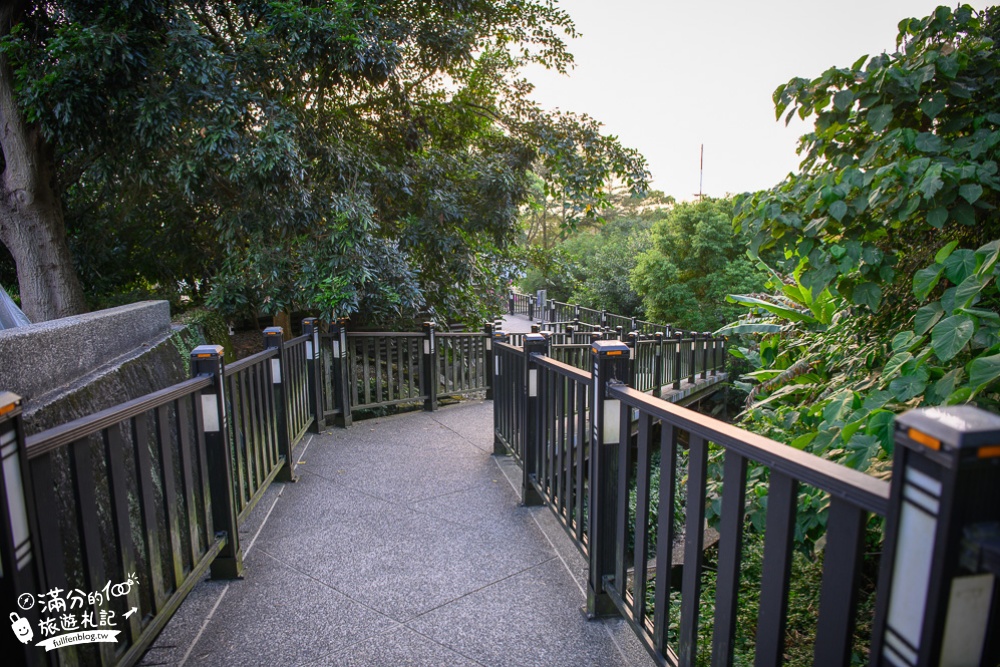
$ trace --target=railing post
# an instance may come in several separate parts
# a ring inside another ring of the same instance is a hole
[[[314,414],[314,420],[310,428],[310,432],[319,433],[325,428],[325,404],[321,379],[321,349],[319,341],[319,329],[317,317],[307,317],[302,320],[302,333],[309,335],[310,339],[306,341],[306,358],[309,405]]]
[[[574,335],[577,329],[572,325],[567,325],[565,329],[565,335],[564,337],[565,343],[570,345],[574,344]]]
[[[191,351],[191,372],[193,377],[207,376],[212,378],[212,384],[200,392],[201,424],[197,425],[202,430],[205,444],[213,525],[217,535],[224,534],[227,541],[211,565],[212,578],[231,579],[243,577],[243,556],[239,539],[237,502],[234,493],[232,462],[232,443],[228,432],[224,376],[225,372],[223,355],[224,347],[215,345],[200,345]]]
[[[278,450],[284,454],[285,462],[277,476],[278,480],[284,482],[293,482],[297,481],[294,471],[292,445],[288,422],[287,392],[285,390],[284,378],[286,369],[283,332],[282,327],[267,327],[263,332],[265,349],[277,349],[276,356],[271,359],[271,378],[274,395],[274,403],[277,412],[276,416],[278,443]]]
[[[637,336],[635,331],[630,331],[624,339],[629,351],[629,357],[627,381],[627,385],[632,388],[637,388],[637,361],[636,357],[637,351]]]
[[[486,322],[484,328],[485,342],[484,340],[485,352],[484,365],[486,373],[486,389],[485,396],[486,400],[492,400],[493,396],[493,335],[494,325],[490,322]]]
[[[916,667],[936,665],[998,665],[1000,659],[1000,505],[1000,417],[969,405],[911,410],[896,418],[892,484],[879,583],[871,664]]]
[[[351,391],[348,373],[351,373],[349,352],[346,335],[346,320],[341,319],[331,323],[330,328],[333,355],[330,364],[334,397],[334,405],[340,409],[339,425],[345,428],[352,424],[351,401]]]
[[[423,361],[422,365],[425,385],[423,393],[427,396],[424,403],[424,411],[435,411],[437,407],[437,400],[439,379],[438,368],[438,354],[435,336],[435,322],[424,322],[422,326],[424,336],[423,345]]]
[[[682,376],[682,364],[683,354],[682,349],[683,335],[683,331],[676,331],[674,334],[676,340],[673,385],[673,390],[679,390],[681,386]]]
[[[703,367],[700,375],[701,379],[707,379],[708,368],[709,364],[709,347],[712,337],[710,332],[702,332],[703,346],[702,350],[703,362]]]
[[[632,317],[630,321],[630,330],[633,331],[638,331],[638,326],[637,319],[636,317]]]
[[[726,358],[725,352],[727,339],[725,336],[717,336],[717,355],[716,368],[718,373],[723,373],[725,368]]]
[[[539,394],[540,372],[532,358],[532,354],[549,355],[549,339],[540,333],[525,334],[523,348],[525,373],[524,390],[524,447],[522,465],[523,476],[522,481],[522,504],[526,506],[543,504],[543,499],[533,484],[536,480],[544,430],[540,417],[541,398]]]
[[[549,302],[549,322],[553,323],[557,321],[556,308],[556,301],[552,298]]]
[[[497,435],[502,419],[509,418],[510,405],[517,405],[521,398],[520,396],[512,396],[512,384],[505,374],[511,371],[504,367],[502,356],[496,353],[495,348],[496,343],[508,343],[507,334],[495,323],[491,336],[493,351],[492,360],[490,364],[489,372],[493,375],[493,383],[500,397],[494,404],[493,412],[494,418],[494,449],[493,454],[497,456],[508,456],[508,451]]]
[[[539,324],[534,324],[534,323],[530,325],[530,333],[540,333],[541,328]]]
[[[32,533],[37,530],[33,507],[29,500],[33,497],[23,427],[21,398],[12,392],[0,392],[0,458],[3,462],[0,477],[0,547],[0,564],[2,568],[0,575],[0,599],[10,605],[23,594],[35,595],[41,593],[39,574],[41,566],[38,549],[34,542]],[[8,658],[14,657],[14,664],[38,665],[40,651],[35,648],[29,639],[20,648],[7,652]],[[33,606],[27,610],[19,609],[10,616],[10,620],[19,625],[38,626],[38,608]]]
[[[509,311],[509,315],[513,316],[515,313],[515,300],[514,291],[510,289],[508,299]]]
[[[574,320],[575,320],[577,325],[578,325],[580,317],[580,312],[581,308],[579,304],[575,304],[574,307]]]
[[[663,341],[664,337],[662,332],[657,332],[653,334],[656,342],[654,349],[653,386],[653,396],[659,398],[662,396],[663,375],[662,371],[663,347]]]
[[[696,379],[697,351],[698,339],[699,333],[691,330],[691,345],[689,353],[689,373],[688,380],[689,384],[693,385]]]
[[[614,328],[615,332],[615,339],[619,341],[624,341],[623,334],[623,327],[620,325],[618,325]]]
[[[606,329],[608,325],[608,314],[606,309],[602,309],[601,314],[601,319],[600,323],[602,329]]]
[[[592,617],[616,613],[616,608],[606,591],[605,577],[614,575],[616,564],[615,548],[618,492],[618,450],[623,440],[627,447],[628,425],[622,414],[628,410],[623,409],[619,401],[608,397],[607,388],[609,384],[624,384],[628,373],[628,347],[620,341],[595,341],[591,347],[593,380],[590,387],[592,432],[591,439],[589,517],[589,575],[587,597],[587,614]]]
[[[528,317],[529,321],[534,321],[534,312],[535,300],[538,298],[535,296],[528,296]]]

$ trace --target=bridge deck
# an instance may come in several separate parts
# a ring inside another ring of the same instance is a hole
[[[142,665],[316,664],[329,665],[648,665],[653,664],[623,620],[587,621],[583,615],[586,564],[546,507],[520,508],[513,484],[521,470],[508,460],[492,456],[492,404],[475,401],[429,413],[414,413],[356,423],[353,427],[306,437],[296,452],[298,483],[272,485],[242,529],[246,576],[240,581],[206,581],[198,585],[143,659]]]

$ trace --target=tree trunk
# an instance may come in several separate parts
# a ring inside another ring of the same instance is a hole
[[[62,207],[54,185],[54,162],[38,127],[25,124],[17,105],[10,68],[5,58],[0,57],[0,148],[3,152],[4,170],[0,179],[0,240],[9,250],[16,264],[22,308],[30,320],[37,322],[77,314],[86,310],[82,289],[72,261],[67,242]],[[7,34],[13,17],[5,16],[0,19],[0,33]]]

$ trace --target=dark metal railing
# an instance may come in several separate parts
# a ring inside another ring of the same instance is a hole
[[[635,318],[557,301],[552,299],[540,302],[541,297],[510,291],[508,301],[508,313],[526,315],[533,321],[539,322],[543,329],[555,333],[564,331],[567,326],[573,326],[577,332],[586,331],[596,331],[614,336],[616,331],[619,339],[623,339],[624,335],[633,331],[641,335],[650,336],[660,333],[669,338],[678,334],[688,338],[698,335],[709,335],[675,328],[670,325],[651,322]]]
[[[489,390],[492,374],[489,366],[491,358],[487,343],[492,333],[492,325],[484,333],[462,333],[436,332],[433,323],[426,323],[423,332],[345,332],[342,324],[335,325],[320,338],[322,378],[325,416],[338,418],[349,424],[353,411],[424,402],[426,409],[436,409],[437,396],[461,396]]]
[[[106,606],[120,620],[132,606],[142,610],[125,621],[120,643],[60,649],[63,662],[135,663],[225,545],[226,537],[217,533],[209,507],[206,445],[203,432],[201,392],[213,383],[211,378],[199,377],[26,438],[27,475],[25,490],[35,543],[37,589],[24,592],[37,593],[54,589],[100,591],[106,582],[121,583],[134,573],[138,582],[125,597],[111,598]]]
[[[590,352],[591,346],[589,341],[586,343],[562,344],[553,344],[550,349],[549,355],[552,359],[581,370],[585,370],[589,369],[590,363]]]
[[[494,451],[498,454],[510,454],[519,461],[523,461],[525,421],[524,410],[522,404],[526,390],[525,359],[521,347],[494,341],[493,348],[494,365],[493,395],[494,415]]]
[[[289,434],[293,443],[298,442],[305,434],[314,421],[315,417],[310,401],[309,386],[309,355],[312,339],[308,333],[284,343],[285,356],[283,370],[286,379],[285,384]]]
[[[996,503],[983,505],[974,499],[996,498],[1000,465],[1000,417],[964,406],[947,416],[942,409],[909,412],[897,421],[895,462],[909,487],[891,492],[887,482],[643,393],[643,373],[635,373],[632,366],[659,355],[659,373],[709,372],[723,349],[710,338],[655,338],[654,342],[638,341],[631,362],[629,346],[617,340],[593,342],[589,373],[552,358],[566,353],[540,333],[524,335],[523,346],[495,345],[495,452],[512,454],[523,466],[522,502],[548,504],[589,561],[588,613],[623,615],[659,665],[698,664],[700,628],[711,624],[711,664],[733,664],[745,530],[751,530],[747,517],[748,478],[767,494],[759,604],[751,647],[759,665],[779,665],[783,660],[800,489],[828,497],[813,664],[847,665],[860,647],[854,646],[859,600],[873,590],[861,577],[866,546],[904,555],[881,563],[872,651],[903,665],[898,655],[938,655],[949,612],[948,580],[931,573],[929,580],[899,579],[894,569],[928,538],[938,540],[933,552],[917,549],[954,575],[998,572],[1000,561],[984,554],[998,552],[1000,515]],[[704,617],[705,527],[711,505],[719,532],[712,618]],[[979,617],[973,649],[954,643],[945,647],[972,656],[995,656],[1000,649],[987,633],[993,614]],[[919,599],[928,605],[923,626],[915,626],[885,596],[914,600],[913,586],[939,592]],[[941,513],[936,533],[908,530],[904,512]],[[671,576],[675,537],[683,535],[683,564],[679,584]],[[968,480],[967,501],[939,501],[935,495],[964,494],[961,484],[937,479]],[[871,517],[888,517],[886,532]],[[650,509],[654,501],[659,508],[654,522]],[[970,521],[980,521],[973,529],[960,527]],[[904,664],[938,664],[915,659]],[[906,643],[921,634],[924,642]]]
[[[606,493],[601,477],[617,475],[616,492],[608,504],[614,506],[614,518],[604,515],[614,526],[614,555],[592,563],[594,584],[604,591],[661,664],[694,664],[699,624],[708,620],[699,618],[703,563],[703,531],[707,502],[708,459],[711,443],[724,451],[721,509],[712,653],[712,664],[732,664],[745,512],[748,465],[759,466],[769,471],[765,548],[756,641],[758,664],[779,664],[785,632],[791,556],[799,486],[810,486],[830,495],[830,504],[815,650],[816,664],[847,664],[850,659],[867,516],[887,514],[889,483],[666,402],[622,385],[609,385],[606,401],[620,401],[620,420],[638,413],[638,433],[635,449],[626,442],[602,444],[617,448],[616,470],[595,470],[595,487]],[[651,582],[648,572],[669,573],[675,534],[673,513],[676,479],[684,474],[678,455],[681,436],[688,440],[685,510],[685,547],[677,646],[668,646],[667,629],[672,622],[670,604],[670,576],[656,576]],[[660,488],[650,489],[652,451],[660,449]],[[660,511],[656,527],[649,524],[650,496],[658,495]],[[637,502],[633,518],[629,521],[629,480],[634,478]],[[647,562],[647,546],[654,537],[658,546],[652,566]],[[659,437],[654,439],[654,423],[660,427]]]
[[[528,458],[523,462],[527,484],[549,505],[583,554],[587,556],[588,532],[586,519],[589,498],[590,416],[587,408],[590,374],[548,357],[536,357],[528,374],[535,373],[536,395],[532,396],[529,390],[528,401],[536,401],[528,409],[527,438],[534,443],[527,448]],[[531,354],[530,344],[521,354]]]
[[[439,333],[436,337],[438,345],[437,353],[438,363],[439,383],[438,394],[459,396],[483,391],[487,388],[488,378],[492,370],[488,368],[486,349],[487,337],[481,333]]]
[[[425,385],[422,361],[424,336],[419,333],[361,333],[351,332],[347,334],[349,397],[352,410],[387,406],[410,402],[421,402],[429,395]]]
[[[511,291],[508,298],[508,310],[511,315],[529,315],[529,308],[533,303],[535,297]]]
[[[224,372],[227,409],[230,417],[227,421],[229,439],[233,454],[233,470],[238,517],[243,521],[278,473],[285,461],[279,438],[279,425],[276,417],[276,400],[273,390],[274,379],[271,361],[278,358],[277,348],[271,348],[226,366]]]
[[[2,504],[3,524],[17,526],[12,532],[0,531],[4,544],[0,586],[5,592],[38,594],[47,591],[82,593],[81,606],[75,607],[75,624],[83,613],[115,619],[105,627],[123,632],[116,642],[63,646],[58,653],[61,664],[135,665],[185,597],[207,571],[220,578],[241,577],[242,563],[238,526],[273,479],[292,479],[291,450],[309,427],[318,425],[309,385],[309,335],[282,344],[280,327],[265,330],[265,351],[225,367],[221,346],[198,346],[191,354],[192,379],[25,438],[19,398],[7,392],[0,397],[0,447],[4,460]],[[39,664],[39,651],[27,647],[19,662]],[[37,609],[24,611],[30,622],[40,623]],[[108,585],[126,592],[107,595]],[[11,470],[17,470],[18,483],[11,485]],[[62,629],[76,627],[61,619]]]

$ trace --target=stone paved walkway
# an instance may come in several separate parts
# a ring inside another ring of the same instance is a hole
[[[241,530],[246,569],[243,581],[206,581],[197,586],[142,661],[142,665],[408,665],[613,666],[653,664],[623,620],[587,621],[582,613],[587,565],[546,507],[520,508],[513,484],[521,472],[511,460],[492,456],[492,403],[473,400],[432,413],[413,413],[363,422],[304,438],[297,451],[299,482],[272,485]]]

